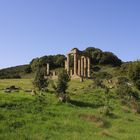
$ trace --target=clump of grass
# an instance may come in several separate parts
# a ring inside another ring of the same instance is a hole
[[[103,106],[103,107],[99,109],[99,114],[103,115],[104,116],[111,116],[112,115],[111,108],[108,106]]]
[[[23,127],[24,124],[25,126],[25,121],[19,121],[13,120],[15,121],[10,122],[9,127],[11,129],[17,129]]]

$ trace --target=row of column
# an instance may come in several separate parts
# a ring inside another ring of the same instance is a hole
[[[67,71],[68,74],[70,75],[79,76],[86,77],[90,77],[90,59],[88,57],[82,56],[78,61],[77,54],[76,53],[72,54],[74,55],[74,75],[72,70],[70,73],[70,54],[67,55],[67,61],[65,63],[65,67]]]

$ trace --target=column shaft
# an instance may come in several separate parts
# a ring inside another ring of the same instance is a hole
[[[83,78],[84,74],[84,62],[82,56],[81,58],[81,75]]]
[[[47,63],[47,77],[50,73],[49,68],[49,63]]]
[[[67,58],[67,73],[70,74],[70,57],[68,53]]]
[[[78,75],[81,76],[81,60],[78,60]]]
[[[67,70],[67,60],[65,60],[65,70]]]
[[[77,55],[78,54],[74,53],[74,75],[77,75]]]
[[[91,74],[90,69],[90,58],[87,58],[88,64],[88,78],[90,78],[90,72]]]
[[[87,77],[87,61],[85,57],[84,58],[84,77]]]

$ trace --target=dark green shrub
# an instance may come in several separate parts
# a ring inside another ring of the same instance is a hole
[[[131,87],[127,85],[121,85],[117,88],[116,92],[119,97],[120,98],[124,98],[130,100],[131,98],[138,99],[139,97],[138,93],[134,91],[133,91]]]
[[[97,88],[102,86],[102,80],[98,79],[94,79],[94,86]]]
[[[135,84],[138,90],[139,89],[140,91],[140,80],[137,80],[135,83]]]
[[[48,80],[49,79],[45,77],[45,68],[41,67],[42,68],[39,67],[37,71],[33,82],[34,86],[40,90],[42,90],[46,89],[49,83]]]
[[[66,71],[62,71],[58,76],[58,80],[57,87],[56,89],[57,93],[61,93],[65,94],[68,87],[68,83],[70,79]]]
[[[100,79],[111,79],[112,77],[112,75],[106,72],[100,72],[96,74],[95,73],[94,77]]]
[[[61,71],[63,72],[59,73],[58,78],[58,82],[56,87],[56,91],[59,98],[59,101],[64,102],[68,102],[70,100],[68,94],[67,96],[66,91],[68,87],[68,83],[70,79],[66,71]]]
[[[118,85],[127,84],[129,81],[130,80],[126,77],[118,77],[118,83],[117,81]]]
[[[128,74],[130,78],[134,83],[138,80],[140,80],[140,61],[137,61],[129,64],[129,69]]]

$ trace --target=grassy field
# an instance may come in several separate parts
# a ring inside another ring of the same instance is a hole
[[[15,85],[17,87],[19,87],[25,90],[26,89],[33,89],[32,80],[33,79],[3,79],[1,80],[0,78],[0,90],[4,89],[10,86]]]
[[[71,103],[60,103],[57,98],[54,94],[49,92],[44,94],[44,96],[33,96],[28,93],[21,91],[18,93],[5,93],[1,90],[0,93],[0,139],[3,140],[66,140],[117,140],[140,140],[140,135],[139,131],[140,129],[140,115],[136,114],[130,109],[125,106],[122,106],[119,101],[113,93],[111,93],[110,104],[112,108],[112,116],[104,116],[100,114],[100,111],[104,102],[103,90],[99,89],[95,89],[92,87],[93,83],[91,80],[87,80],[82,83],[78,82],[80,80],[70,81],[69,86],[68,93],[71,99]],[[33,88],[31,80],[23,79],[24,80],[0,80],[0,89],[2,89],[11,85],[15,85],[20,87],[23,89],[31,89]]]

